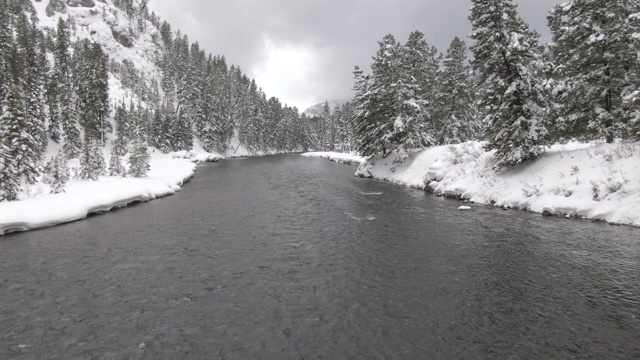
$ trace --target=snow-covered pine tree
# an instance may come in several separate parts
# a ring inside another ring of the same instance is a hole
[[[357,67],[354,73],[356,80],[356,96],[354,100],[356,125],[355,130],[359,151],[365,157],[381,152],[384,157],[394,150],[400,151],[396,161],[402,162],[407,156],[407,149],[426,146],[432,143],[432,138],[425,119],[430,117],[429,103],[433,97],[437,64],[436,51],[424,41],[422,33],[416,31],[412,33],[406,45],[399,44],[392,35],[386,35],[380,43],[379,49],[371,66],[372,74],[368,80]]]
[[[47,164],[45,168],[45,183],[51,184],[51,193],[55,194],[63,192],[67,181],[69,180],[70,176],[67,164],[66,156],[63,152],[59,152],[57,155],[53,156]]]
[[[438,145],[455,144],[477,139],[480,131],[480,127],[475,100],[476,91],[474,82],[470,79],[470,68],[467,64],[467,48],[465,42],[455,36],[449,47],[438,75],[439,86],[434,107],[436,108],[437,137],[436,141]]]
[[[334,115],[335,121],[334,126],[337,136],[336,140],[337,144],[337,151],[344,152],[350,152],[355,150],[355,147],[353,135],[353,106],[348,102],[340,106],[336,107],[334,110]]]
[[[49,69],[45,82],[45,92],[44,97],[47,110],[48,119],[47,128],[47,134],[56,144],[62,140],[62,131],[60,122],[61,120],[59,99],[58,95],[59,85],[54,70]]]
[[[76,158],[80,155],[81,143],[80,133],[77,127],[77,121],[75,108],[72,101],[71,64],[71,60],[69,48],[70,41],[67,23],[61,17],[57,23],[56,32],[56,39],[53,53],[54,59],[53,75],[56,83],[55,87],[52,91],[59,107],[60,121],[64,135],[64,143],[63,147],[67,158]],[[54,102],[53,99],[50,104]]]
[[[66,13],[66,1],[64,0],[49,0],[49,2],[47,6],[45,11],[47,16],[51,17],[52,16],[57,12],[64,13]]]
[[[370,115],[371,111],[371,94],[369,89],[370,85],[370,76],[365,74],[357,65],[353,70],[354,80],[354,85],[353,90],[356,92],[352,101],[354,109],[354,139],[356,143],[357,150],[361,155],[366,157],[375,155],[379,151],[377,139],[373,136],[373,132],[377,127]]]
[[[109,176],[118,176],[122,177],[126,176],[127,171],[123,164],[120,152],[114,144],[110,156],[109,166],[108,170]]]
[[[539,56],[538,34],[532,31],[517,14],[516,5],[510,0],[472,0],[472,5],[470,19],[473,31],[470,37],[476,42],[471,48],[474,58],[472,63],[474,68],[481,76],[481,87],[485,90],[480,96],[480,110],[485,115],[484,124],[485,128],[483,136],[488,142],[487,148],[496,150],[496,169],[510,167],[523,161],[533,159],[544,151],[548,136],[546,112],[546,99],[539,74],[541,67]]]
[[[2,156],[3,160],[2,173],[0,177],[4,194],[4,199],[11,201],[17,199],[17,194],[20,189],[20,184],[23,180],[29,183],[35,183],[40,173],[41,159],[41,144],[29,131],[31,124],[24,111],[25,107],[24,94],[18,85],[11,83],[4,104],[5,111],[0,118],[0,144],[2,144]]]
[[[84,127],[85,134],[94,139],[103,140],[106,133],[109,132],[109,122],[105,120],[109,112],[107,57],[99,44],[91,42],[87,39],[77,42],[74,46],[74,52],[72,60],[74,69],[73,83],[76,96],[76,107],[78,111],[80,123]]]
[[[397,78],[400,45],[391,34],[387,34],[379,44],[379,48],[372,64],[372,74],[368,79],[357,66],[354,72],[356,95],[354,99],[356,106],[356,137],[358,144],[358,150],[361,155],[367,157],[380,153],[385,157],[396,147],[390,142],[395,130],[394,123],[397,115],[396,110],[397,97],[393,88]]]
[[[44,62],[46,62],[46,56],[43,49],[41,49],[39,40],[40,30],[36,27],[35,18],[33,24],[24,13],[17,17],[16,34],[16,43],[21,63],[20,84],[24,92],[25,108],[25,117],[29,124],[29,132],[39,143],[38,158],[40,158],[45,149],[47,142],[46,129],[45,125],[46,121],[43,99],[44,71]]]
[[[332,112],[331,108],[328,102],[329,101],[325,101],[322,112],[318,120],[321,124],[322,133],[318,135],[321,139],[321,145],[320,149],[323,151],[333,151],[334,145],[334,134]]]
[[[637,14],[640,10],[640,3],[636,1],[613,0],[609,1],[595,0],[576,0],[554,7],[548,19],[553,36],[555,55],[554,79],[557,84],[554,92],[560,104],[556,138],[563,140],[574,138],[587,140],[602,137],[610,144],[616,136],[627,137],[634,133],[628,126],[639,121],[637,112],[624,103],[624,98],[637,88],[640,78],[638,63],[637,31],[638,27]]]
[[[166,142],[166,135],[167,131],[166,124],[164,120],[164,114],[165,110],[164,106],[160,105],[155,108],[155,109],[152,121],[152,128],[150,136],[150,145],[153,146],[162,152],[165,153],[169,151],[169,148]],[[116,129],[117,132],[117,126]]]
[[[132,134],[132,125],[126,109],[124,103],[121,103],[116,106],[113,119],[115,124],[115,131],[116,139],[113,146],[118,146],[118,153],[122,156],[126,152],[126,148],[131,138]]]
[[[134,177],[145,177],[150,169],[150,156],[148,153],[147,142],[143,127],[141,126],[140,122],[136,122],[134,130],[132,149],[128,162],[129,165],[128,174]]]
[[[437,50],[426,42],[422,33],[418,31],[413,31],[404,46],[399,47],[396,75],[396,82],[390,86],[395,89],[396,103],[396,113],[394,123],[394,134],[391,138],[395,142],[400,153],[397,159],[398,162],[403,162],[408,155],[405,150],[432,145],[434,141],[434,129],[432,121],[434,108],[433,107],[436,90],[438,86],[436,77],[439,64],[439,58]]]
[[[102,148],[99,144],[99,140],[85,135],[85,140],[83,145],[82,152],[80,159],[80,171],[79,176],[81,179],[94,180],[98,180],[99,176],[106,175],[106,164],[102,152]]]

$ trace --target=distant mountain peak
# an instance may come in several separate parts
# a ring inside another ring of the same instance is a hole
[[[314,116],[318,116],[322,115],[325,103],[328,102],[332,112],[336,107],[341,106],[352,100],[350,99],[336,99],[332,100],[329,100],[321,102],[310,107],[302,113],[310,117]]]

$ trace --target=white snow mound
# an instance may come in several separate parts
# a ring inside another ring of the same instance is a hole
[[[49,194],[49,185],[38,184],[31,188],[31,195],[18,201],[0,203],[0,235],[11,232],[23,231],[51,226],[74,221],[85,218],[91,213],[97,213],[104,212],[136,202],[145,202],[149,200],[174,194],[181,189],[182,184],[193,176],[195,169],[195,164],[187,160],[172,158],[166,155],[152,154],[151,169],[147,177],[141,178],[127,178],[104,176],[97,181],[79,180],[70,180],[66,185],[64,193],[56,194]]]
[[[610,223],[640,226],[640,143],[596,144],[583,144],[577,143],[553,146],[537,159],[520,164],[510,170],[494,171],[494,152],[486,152],[481,142],[469,142],[463,144],[435,147],[412,153],[403,164],[394,163],[395,153],[385,157],[375,157],[362,164],[356,172],[357,176],[381,179],[395,183],[431,191],[439,195],[465,199],[476,203],[491,204],[506,208],[514,208],[552,215],[575,217],[606,221]]]
[[[365,162],[365,158],[362,157],[354,153],[325,152],[324,152],[308,152],[300,155],[306,157],[317,157],[329,160],[335,162],[345,164],[354,164],[359,165]]]

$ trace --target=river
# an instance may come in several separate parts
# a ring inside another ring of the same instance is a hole
[[[462,202],[437,197],[418,190],[353,176],[355,167],[291,155],[265,157],[231,160],[199,166],[196,176],[179,194],[56,227],[0,237],[0,359],[505,359],[580,358],[613,359],[640,358],[640,229],[545,216],[472,204],[471,211],[457,211]]]

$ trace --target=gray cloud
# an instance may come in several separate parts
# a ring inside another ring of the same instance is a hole
[[[400,41],[404,41],[412,30],[421,30],[429,43],[444,52],[454,35],[465,39],[470,32],[470,26],[467,19],[471,2],[467,0],[246,0],[223,1],[199,0],[150,0],[150,6],[157,14],[188,35],[191,41],[198,41],[204,49],[213,53],[225,55],[229,63],[238,65],[251,77],[256,77],[254,70],[265,62],[266,54],[264,41],[267,37],[275,43],[294,47],[303,46],[311,50],[314,57],[314,68],[309,73],[304,84],[289,84],[294,94],[268,94],[280,97],[282,101],[303,107],[305,101],[349,97],[351,93],[353,65],[359,65],[368,70],[371,58],[376,52],[379,40],[387,33],[391,33]],[[546,27],[546,15],[553,5],[564,1],[560,0],[517,0],[521,16],[535,29],[542,33],[544,42],[549,39]]]

